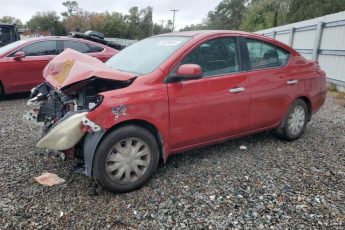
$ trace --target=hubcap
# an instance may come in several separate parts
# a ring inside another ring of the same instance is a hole
[[[108,153],[105,165],[106,172],[110,179],[117,183],[123,184],[127,184],[135,181],[139,179],[146,171],[150,163],[150,150],[147,144],[142,140],[138,138],[126,138],[116,143],[113,147]]]
[[[297,105],[290,114],[288,120],[288,128],[289,132],[293,135],[295,135],[299,134],[302,130],[303,129],[306,117],[305,111],[303,107],[299,105]]]

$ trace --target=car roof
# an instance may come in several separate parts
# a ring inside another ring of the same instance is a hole
[[[191,37],[202,36],[206,36],[222,34],[229,34],[237,35],[241,34],[242,35],[253,35],[253,33],[245,32],[241,31],[229,30],[196,30],[194,31],[182,31],[167,33],[159,35],[157,36],[187,36]]]
[[[279,41],[269,37],[260,34],[242,31],[230,30],[198,30],[194,31],[181,31],[168,33],[157,35],[158,36],[181,36],[197,38],[201,39],[207,37],[215,35],[228,35],[245,36],[253,38],[257,38],[260,39],[265,40],[281,47],[291,52],[295,52],[292,48],[285,44]]]
[[[69,40],[82,41],[80,40],[84,41],[89,42],[95,43],[94,42],[83,39],[78,38],[74,38],[66,36],[43,36],[45,37],[40,37],[26,38],[22,39],[22,40],[30,42],[36,41],[53,40]],[[102,45],[101,43],[100,45]]]
[[[15,24],[14,24],[0,23],[0,26],[3,27],[15,27]]]

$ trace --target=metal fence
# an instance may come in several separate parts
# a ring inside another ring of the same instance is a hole
[[[294,48],[307,59],[318,60],[322,68],[327,74],[328,81],[344,89],[345,89],[345,11],[342,12],[321,17],[269,29],[258,31],[256,33],[271,37],[276,39]]]

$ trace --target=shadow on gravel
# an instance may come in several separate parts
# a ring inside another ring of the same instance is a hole
[[[0,100],[3,101],[8,101],[22,99],[29,99],[30,93],[31,92],[27,92],[25,93],[19,93],[8,95],[3,96]]]
[[[203,147],[183,152],[170,156],[165,164],[162,163],[159,168],[162,169],[167,167],[161,167],[165,165],[169,166],[171,163],[176,169],[182,162],[187,165],[199,164],[200,160],[207,159],[211,160],[218,157],[223,157],[229,153],[235,154],[244,151],[239,149],[240,146],[243,145],[252,149],[261,144],[269,142],[286,143],[285,141],[281,140],[277,137],[270,131],[259,133],[243,137],[236,138],[228,140],[224,142]]]

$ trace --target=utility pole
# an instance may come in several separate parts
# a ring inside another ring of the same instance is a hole
[[[165,20],[160,20],[162,24],[162,27],[164,27],[164,24]]]
[[[180,10],[173,9],[171,10],[169,10],[173,12],[173,26],[172,31],[174,31],[175,27],[175,13]]]

